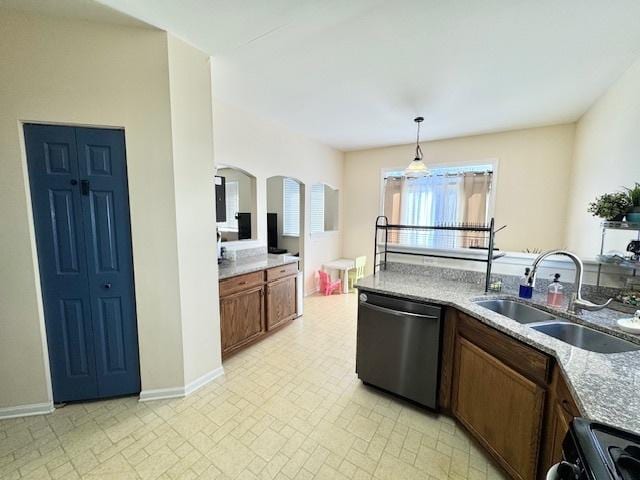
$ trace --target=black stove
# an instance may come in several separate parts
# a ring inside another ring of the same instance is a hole
[[[564,480],[640,480],[640,435],[607,425],[580,418],[575,418],[563,443],[563,452],[565,460],[558,465],[556,478]]]

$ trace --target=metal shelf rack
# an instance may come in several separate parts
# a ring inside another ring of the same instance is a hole
[[[604,248],[606,236],[606,232],[609,230],[621,230],[625,231],[636,232],[636,239],[640,240],[640,223],[635,223],[623,221],[603,221],[601,224],[601,244],[599,257],[604,257]],[[640,269],[640,261],[625,260],[625,261],[618,263],[598,261],[597,276],[596,285],[600,286],[602,269],[604,265],[622,268],[632,269],[632,276],[636,276],[637,269]]]
[[[486,263],[485,293],[489,290],[490,278],[493,261],[506,255],[502,252],[495,253],[495,234],[506,227],[506,225],[496,229],[493,217],[488,224],[447,224],[427,226],[413,225],[389,224],[386,216],[376,217],[374,244],[374,270],[373,274],[382,269],[386,270],[388,254],[395,254],[447,259],[473,261]],[[415,243],[420,243],[420,241],[436,243],[440,249],[444,246],[450,249],[458,249],[461,242],[469,248],[479,251],[486,251],[486,256],[464,256],[463,254],[431,253],[404,251],[396,249],[403,235],[412,237]],[[389,239],[391,235],[393,241],[391,250],[389,246]],[[384,240],[380,240],[381,234],[385,235]]]

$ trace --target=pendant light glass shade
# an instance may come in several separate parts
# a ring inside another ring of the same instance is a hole
[[[415,157],[413,161],[408,165],[404,172],[406,177],[417,177],[426,176],[430,174],[430,173],[426,165],[422,159],[423,157],[422,151],[419,143],[420,139],[420,124],[424,121],[424,117],[417,117],[413,120],[417,125],[417,131],[416,144]]]

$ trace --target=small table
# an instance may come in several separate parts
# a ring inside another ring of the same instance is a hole
[[[334,260],[323,264],[321,268],[325,271],[330,270],[337,270],[339,274],[342,281],[342,293],[348,293],[348,271],[355,268],[355,261],[352,259],[341,258],[341,259]]]

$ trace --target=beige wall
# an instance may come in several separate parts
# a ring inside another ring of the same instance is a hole
[[[342,190],[342,173],[343,153],[291,132],[281,126],[214,99],[214,147],[216,163],[238,167],[257,177],[258,237],[256,242],[241,242],[246,247],[258,245],[266,245],[266,213],[267,209],[266,190],[266,178],[278,175],[292,177],[302,182],[308,187],[313,183],[325,182]],[[314,235],[305,234],[305,242],[303,254],[304,261],[306,293],[312,292],[315,288],[314,274],[320,267],[322,262],[340,257],[342,246],[342,230]],[[305,188],[305,232],[309,232],[308,223],[309,203],[308,199],[310,188]],[[340,205],[344,205],[341,192]],[[215,74],[214,77],[214,97],[215,95]]]
[[[501,249],[520,251],[526,248],[546,249],[564,246],[566,214],[575,125],[569,124],[428,142],[423,142],[422,147],[427,164],[445,164],[478,161],[499,160],[494,217],[498,226],[505,224],[509,227],[498,234],[497,244]],[[345,226],[343,254],[347,257],[368,255],[368,272],[372,267],[372,248],[375,218],[380,212],[381,171],[385,168],[405,168],[414,156],[414,144],[392,147],[350,152],[345,154],[343,199],[345,204],[343,225]]]
[[[178,250],[185,385],[221,368],[220,338],[216,241],[214,179],[212,108],[209,56],[169,34],[168,43],[174,173]]]
[[[0,158],[2,165],[0,180],[0,266],[0,408],[49,402],[51,398],[42,309],[21,122],[28,121],[97,126],[121,127],[125,129],[142,383],[143,390],[181,387],[186,383],[182,336],[190,349],[199,328],[211,335],[217,318],[210,301],[198,305],[186,294],[181,298],[181,281],[186,288],[195,283],[194,275],[211,280],[210,293],[215,296],[217,265],[209,265],[205,261],[195,268],[193,258],[183,250],[193,248],[202,253],[203,238],[187,239],[194,222],[187,212],[191,202],[204,198],[204,179],[186,175],[180,164],[195,154],[197,175],[202,175],[210,165],[210,134],[195,144],[187,129],[200,127],[191,124],[184,126],[185,110],[171,112],[167,35],[161,31],[25,15],[2,11],[0,19]],[[183,46],[171,41],[171,60],[177,68],[173,72],[175,105],[188,96],[183,90],[193,87],[202,91],[204,79],[185,79],[177,69],[189,66],[189,73],[209,74],[207,60],[196,54],[197,60],[185,54]],[[180,317],[191,318],[197,308],[204,308],[193,330],[183,327]],[[205,368],[186,367],[188,379],[217,363],[207,356]],[[206,221],[203,235],[211,236],[211,252],[216,247],[211,227]],[[195,118],[206,123],[206,116],[197,108]],[[203,327],[203,317],[211,318],[214,325]],[[172,120],[176,139],[172,145]],[[211,355],[219,355],[215,344]],[[208,98],[201,98],[205,109]],[[209,340],[203,333],[200,342]]]
[[[587,212],[588,204],[599,194],[620,190],[622,186],[631,186],[636,182],[640,182],[640,59],[590,108],[577,124],[575,150],[568,218],[567,245],[581,256],[593,258],[600,250],[600,221]],[[604,250],[624,250],[628,241],[634,236],[627,233],[611,232]]]

